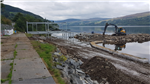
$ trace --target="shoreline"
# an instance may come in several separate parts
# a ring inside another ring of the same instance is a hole
[[[100,49],[105,51],[111,54],[120,56],[126,58],[130,60],[137,61],[143,63],[150,63],[148,59],[147,58],[143,58],[132,55],[126,53],[122,53],[117,51],[115,51],[111,49],[97,45],[97,43],[104,43],[101,41],[92,41],[94,42],[90,42],[90,45],[94,48]]]
[[[118,55],[113,55],[109,53],[102,50],[100,50],[93,48],[85,46],[78,45],[73,43],[71,43],[66,40],[65,40],[58,38],[53,38],[45,40],[43,39],[39,39],[42,40],[51,44],[53,44],[57,46],[61,51],[64,55],[68,55],[74,57],[78,59],[81,59],[87,61],[85,60],[90,60],[92,58],[96,56],[98,56],[102,57],[106,59],[111,63],[118,69],[116,70],[119,70],[126,74],[127,75],[132,78],[135,78],[140,81],[144,81],[146,83],[144,84],[150,83],[148,80],[149,80],[150,74],[150,64],[146,64],[130,60],[126,59],[122,57],[116,56]],[[133,72],[137,73],[138,74],[134,74]],[[36,38],[38,38],[37,36]],[[140,68],[137,68],[138,67]],[[147,74],[144,74],[145,73]]]

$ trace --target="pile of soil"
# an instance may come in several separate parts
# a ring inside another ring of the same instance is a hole
[[[109,84],[144,84],[144,83],[140,81],[130,77],[119,70],[115,68],[115,66],[110,63],[107,59],[97,56],[94,57],[84,63],[81,67],[86,74],[87,72],[88,76],[89,74],[92,80],[96,80],[100,83],[106,81],[104,82],[109,82]]]

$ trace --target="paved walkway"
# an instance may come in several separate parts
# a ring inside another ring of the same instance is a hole
[[[0,41],[4,43],[2,43],[2,47],[1,54],[2,52],[1,58],[4,61],[1,61],[1,77],[2,79],[6,79],[8,74],[10,73],[10,68],[12,67],[8,64],[13,63],[13,67],[12,76],[11,81],[12,79],[12,84],[56,84],[53,79],[42,60],[37,53],[33,48],[31,44],[29,39],[27,38],[25,34],[21,33],[20,34],[16,34],[9,36],[5,37],[7,36],[1,38],[2,41]],[[14,58],[14,56],[13,54],[15,50],[17,51],[17,55],[15,59],[10,59],[13,58]],[[2,84],[8,84],[8,81],[6,81],[6,82]],[[14,46],[18,45],[17,46],[17,47]]]

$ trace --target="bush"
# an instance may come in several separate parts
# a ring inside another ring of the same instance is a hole
[[[11,20],[7,19],[6,17],[2,16],[1,19],[1,23],[4,24],[12,25],[11,22],[12,24]]]

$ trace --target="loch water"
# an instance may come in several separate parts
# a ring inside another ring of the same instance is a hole
[[[114,50],[124,53],[130,54],[138,57],[145,58],[149,59],[149,63],[150,61],[150,41],[141,43],[135,42],[133,42],[120,45],[103,44],[97,44],[108,48],[109,48],[113,50]],[[79,33],[90,33],[92,32],[102,34],[104,30],[104,26],[66,26],[68,27],[64,27],[64,31],[66,29],[70,31],[71,32],[75,32],[76,34]],[[117,27],[121,27],[125,29],[127,34],[134,34],[143,33],[150,34],[150,26],[119,26]],[[106,30],[106,34],[113,34],[115,30],[116,29],[112,26],[109,26]]]

